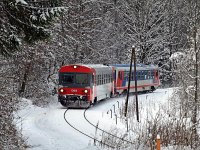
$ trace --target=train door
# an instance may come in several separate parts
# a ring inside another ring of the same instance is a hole
[[[124,72],[123,71],[119,71],[118,74],[117,83],[117,87],[122,87],[122,84],[124,76]]]
[[[155,70],[154,73],[154,83],[159,83],[159,75],[158,70]]]

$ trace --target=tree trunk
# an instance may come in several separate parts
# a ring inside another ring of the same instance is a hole
[[[192,131],[193,131],[192,135],[193,135],[195,141],[199,140],[198,139],[197,130],[197,120],[198,104],[198,56],[197,41],[197,30],[195,25],[194,30],[194,35],[193,33],[194,39],[194,44],[195,58],[194,71],[195,79],[194,84],[195,90],[194,101],[192,115],[192,120],[193,126]]]
[[[30,72],[31,62],[30,62],[26,64],[25,70],[22,82],[21,87],[19,91],[19,95],[20,97],[24,95],[23,94],[25,91],[26,86],[29,73]]]

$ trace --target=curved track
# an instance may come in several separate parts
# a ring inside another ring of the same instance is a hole
[[[114,146],[101,141],[102,140],[99,140],[94,137],[93,137],[90,135],[80,130],[73,125],[67,120],[66,115],[66,114],[69,110],[68,108],[64,113],[64,118],[67,123],[67,124],[80,133],[86,136],[95,141],[99,142],[99,143],[107,146],[114,149],[116,148],[120,148],[115,146]],[[82,115],[84,115],[84,119],[92,126],[96,129],[97,129],[103,132],[104,133],[105,133],[111,136],[120,140],[129,144],[133,144],[133,143],[123,138],[119,137],[104,130],[98,127],[89,121],[87,117],[86,116],[86,112],[89,108],[89,107],[84,110],[84,114]]]
[[[113,149],[115,149],[115,146],[105,143],[99,140],[94,137],[90,136],[89,134],[85,133],[78,129],[69,122],[66,117],[66,113],[67,113],[69,109],[67,109],[64,113],[64,118],[68,125],[70,126],[77,131],[86,136],[93,140],[94,140],[100,143],[109,147]]]
[[[94,127],[98,129],[99,130],[100,130],[105,133],[112,136],[113,137],[114,137],[121,140],[130,144],[134,144],[133,143],[123,138],[119,137],[104,130],[96,126],[88,120],[86,116],[86,111],[90,108],[86,108],[88,109],[85,109],[84,113],[84,117],[86,121]]]

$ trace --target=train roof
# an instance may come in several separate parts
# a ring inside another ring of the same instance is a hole
[[[140,69],[142,70],[143,69],[157,69],[158,67],[154,65],[150,64],[149,65],[141,64],[136,64],[137,69],[141,70]],[[130,64],[113,64],[110,66],[113,66],[117,68],[128,68],[129,69],[130,68]],[[132,64],[132,67],[134,67],[134,64]]]
[[[113,64],[109,65],[101,64],[69,64],[64,66],[63,66],[60,68],[70,66],[77,66],[75,65],[79,66],[88,67],[86,68],[101,70],[112,70],[113,67],[117,69],[122,69],[129,70],[130,68],[130,64]],[[158,67],[154,65],[151,64],[151,65],[140,64],[136,64],[137,69],[140,70],[146,70],[157,69]],[[134,64],[131,66],[134,67]]]
[[[61,67],[72,66],[77,66],[75,65],[79,66],[83,66],[89,68],[99,68],[112,67],[107,65],[101,64],[69,64]]]
[[[101,68],[110,67],[112,66],[101,64],[76,64],[79,65],[91,68]]]
[[[67,72],[65,71],[70,72],[84,72],[95,70],[97,74],[98,73],[103,72],[105,73],[112,72],[113,68],[114,67],[106,65],[100,64],[67,64],[69,65],[62,66],[59,71],[60,72]],[[69,70],[65,70],[68,68],[70,67],[70,69]],[[72,67],[71,69],[71,66],[78,66],[76,67]]]

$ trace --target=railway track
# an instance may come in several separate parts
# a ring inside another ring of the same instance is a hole
[[[71,122],[67,119],[67,115],[66,115],[69,111],[70,110],[68,107],[64,113],[64,118],[67,124],[73,128],[75,130],[91,139],[95,141],[96,143],[97,141],[100,145],[104,145],[112,149],[120,149],[120,145],[115,145],[117,144],[113,145],[111,144],[101,140],[102,139],[98,139],[94,136],[91,136],[91,135],[87,133],[82,131],[70,123]],[[121,140],[121,141],[126,143],[129,144],[133,144],[133,143],[123,138],[117,136],[102,129],[90,122],[86,116],[86,113],[89,108],[86,108],[84,111],[83,115],[86,122],[87,121],[93,128],[94,126],[94,129],[101,131],[101,132],[110,136],[117,139]]]
[[[96,126],[96,125],[89,121],[89,120],[86,116],[86,111],[90,108],[86,108],[88,109],[85,109],[84,113],[84,117],[87,122],[94,127],[103,132],[111,136],[120,140],[124,142],[127,142],[129,144],[134,144],[132,142],[125,139],[117,136],[100,128]]]
[[[105,145],[110,148],[115,149],[115,146],[109,144],[101,141],[102,140],[99,140],[96,138],[84,132],[77,128],[73,125],[67,120],[66,116],[67,112],[71,109],[66,108],[68,109],[64,112],[64,118],[67,124],[80,133],[95,141],[99,142],[101,144]]]

